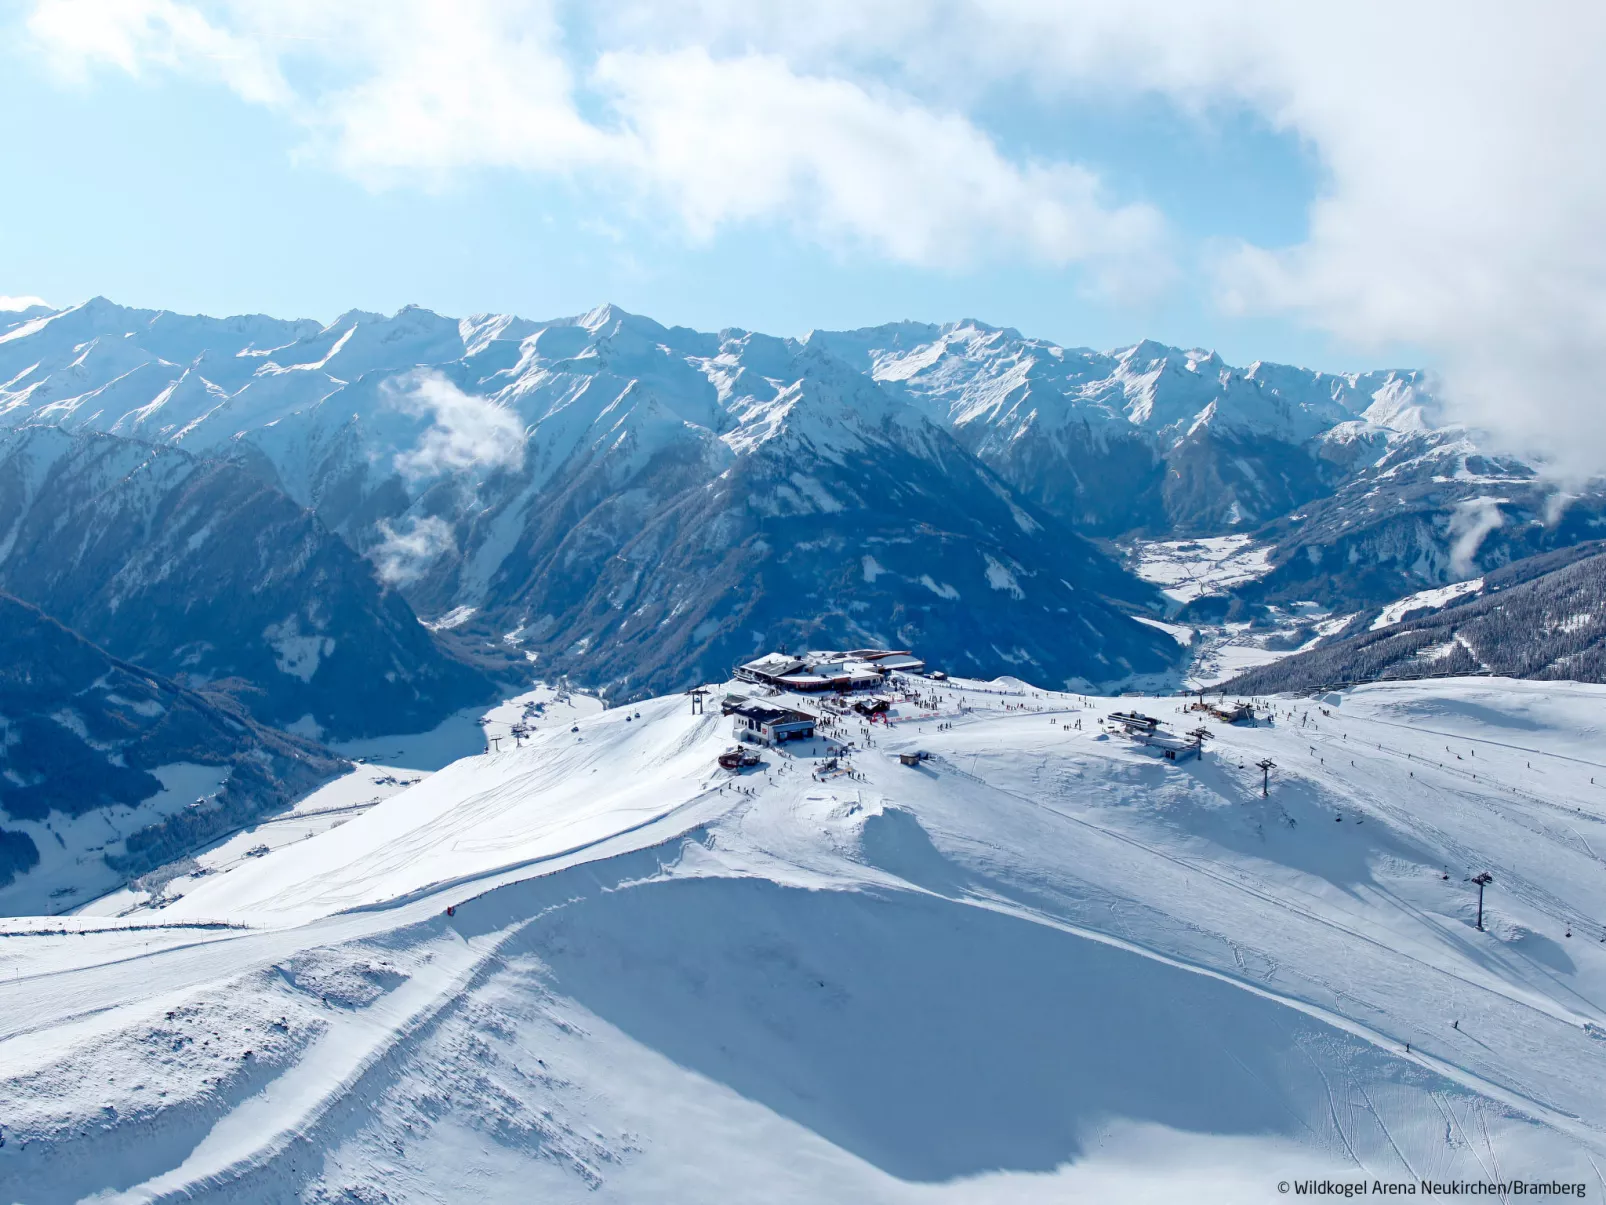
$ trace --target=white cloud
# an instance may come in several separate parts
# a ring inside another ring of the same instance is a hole
[[[486,166],[561,173],[619,163],[618,137],[584,119],[575,104],[573,73],[565,58],[553,3],[488,0],[397,0],[372,24],[342,29],[343,45],[355,48],[356,58],[342,63],[356,78],[314,99],[312,123],[328,138],[335,160],[354,174],[380,180],[418,172],[436,176],[461,168]]]
[[[395,454],[394,467],[406,477],[418,479],[475,468],[485,470],[522,467],[525,448],[525,430],[517,414],[484,397],[466,394],[438,372],[424,371],[401,378],[400,387],[390,386],[393,405],[407,413],[429,416],[432,421],[414,448]]]
[[[499,167],[587,179],[656,204],[667,200],[689,234],[703,239],[730,223],[778,219],[827,244],[856,244],[896,262],[947,267],[998,256],[1064,265],[1087,262],[1099,283],[1130,292],[1165,276],[1163,221],[1148,205],[1110,203],[1093,173],[1069,162],[1013,162],[978,125],[952,107],[930,107],[890,87],[793,69],[781,56],[662,44],[609,50],[605,40],[615,17],[624,30],[641,24],[616,10],[599,10],[595,32],[601,48],[587,56],[566,40],[556,0],[348,0],[343,4],[288,0],[270,6],[225,0],[202,7],[174,0],[38,0],[29,29],[54,60],[76,75],[98,64],[137,74],[155,66],[216,79],[246,99],[284,110],[309,130],[312,146],[352,174],[377,185],[411,178],[433,183],[462,168]]]
[[[71,76],[81,76],[94,66],[107,63],[137,77],[150,67],[184,71],[223,82],[247,101],[279,105],[289,103],[292,95],[279,72],[272,50],[249,35],[238,36],[209,20],[198,7],[175,0],[38,0],[27,21],[28,31],[58,69]]]
[[[874,7],[846,0],[753,4],[734,0],[616,0],[622,29],[644,44],[676,37],[785,54],[796,69],[859,73],[893,70],[907,87],[960,104],[1001,80],[1027,84],[1038,96],[1159,94],[1207,123],[1220,110],[1250,110],[1315,151],[1324,173],[1305,238],[1293,247],[1239,247],[1217,261],[1226,308],[1290,314],[1368,355],[1391,345],[1423,348],[1442,374],[1456,418],[1491,430],[1518,450],[1546,456],[1562,474],[1606,471],[1606,408],[1599,364],[1606,337],[1606,161],[1598,151],[1599,130],[1606,126],[1606,7],[1569,0],[1520,5],[1484,0],[1380,0],[1342,5],[1290,4],[1280,0],[946,0],[885,0]]]
[[[41,298],[29,295],[21,296],[8,296],[0,295],[0,312],[15,312],[38,306],[48,308],[48,303]]]
[[[1478,570],[1474,559],[1486,535],[1504,525],[1504,516],[1498,505],[1503,499],[1480,497],[1459,503],[1451,518],[1449,534],[1452,538],[1451,555],[1451,573],[1458,579],[1470,578]]]
[[[452,528],[443,518],[431,516],[411,519],[407,531],[399,531],[382,519],[378,525],[385,538],[368,551],[368,557],[374,564],[381,580],[391,585],[407,585],[423,576],[432,561],[457,549]]]
[[[672,198],[691,231],[703,237],[732,222],[786,214],[821,241],[863,240],[891,260],[924,265],[963,264],[985,254],[1035,257],[1053,264],[1145,254],[1159,243],[1163,226],[1156,211],[1144,206],[1109,207],[1094,174],[1068,163],[1014,164],[967,118],[922,107],[906,96],[843,79],[797,74],[780,57],[753,55],[718,60],[697,48],[668,53],[616,52],[601,57],[594,78],[611,95],[629,133],[632,156],[657,189]]]

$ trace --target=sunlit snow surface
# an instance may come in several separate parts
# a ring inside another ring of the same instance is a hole
[[[1484,585],[1483,577],[1480,577],[1422,591],[1386,605],[1370,625],[1369,630],[1376,631],[1399,622],[1407,615],[1418,611],[1440,609],[1456,599],[1481,592]]]
[[[714,768],[732,722],[676,696],[545,726],[512,748],[460,760],[333,829],[199,879],[171,906],[122,918],[24,918],[0,923],[0,1198],[22,1200],[829,1202],[1280,1201],[1277,1182],[1321,1175],[1392,1180],[1559,1179],[1599,1192],[1606,1151],[1606,760],[1598,750],[1606,688],[1469,679],[1373,687],[1281,705],[1275,724],[1214,730],[1203,761],[1160,762],[1097,722],[1119,705],[1192,729],[1178,699],[1083,700],[1006,682],[928,684],[940,717],[911,704],[849,759],[856,776],[826,774],[823,740],[736,777]],[[1483,934],[1469,873],[1492,872]],[[1274,759],[1268,799],[1255,762]]]
[[[167,907],[211,876],[249,865],[255,858],[337,828],[459,758],[488,748],[517,747],[524,735],[548,727],[566,727],[603,709],[598,698],[542,684],[485,710],[483,706],[464,708],[429,732],[352,741],[339,750],[360,761],[351,772],[327,784],[289,808],[260,819],[195,854],[188,862],[125,884],[93,853],[64,840],[59,855],[47,840],[36,841],[63,873],[75,871],[80,882],[103,887],[103,893],[70,911],[80,915],[121,916],[148,907]],[[96,837],[105,841],[104,826],[121,820],[124,833],[163,815],[163,800],[169,811],[218,786],[220,771],[210,766],[174,766],[155,772],[170,788],[160,796],[104,820],[94,813]],[[10,889],[0,891],[0,908],[6,911],[63,912],[25,877]],[[86,816],[63,830],[71,834],[89,827]]]

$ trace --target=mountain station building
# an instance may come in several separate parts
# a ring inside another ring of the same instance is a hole
[[[816,718],[807,713],[788,708],[768,706],[754,703],[744,703],[730,709],[735,718],[735,730],[739,737],[768,744],[777,744],[790,740],[812,738],[815,733]]]
[[[859,649],[846,652],[814,651],[795,656],[782,653],[772,653],[737,667],[733,675],[738,679],[779,689],[807,693],[831,691],[846,692],[879,688],[890,674],[897,672],[920,673],[925,669],[925,661],[906,650]]]

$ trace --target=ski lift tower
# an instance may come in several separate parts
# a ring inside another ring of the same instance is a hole
[[[695,715],[704,714],[704,699],[709,692],[700,686],[686,692],[691,701],[691,713]]]
[[[1257,768],[1261,768],[1263,772],[1263,799],[1269,795],[1269,771],[1277,765],[1268,757],[1255,764]]]
[[[1477,885],[1479,894],[1478,899],[1478,909],[1476,929],[1483,932],[1483,908],[1484,888],[1492,882],[1492,876],[1485,870],[1469,880]]]

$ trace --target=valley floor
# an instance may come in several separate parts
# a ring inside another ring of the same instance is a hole
[[[20,917],[0,923],[0,1200],[825,1202],[1276,1201],[1285,1180],[1556,1182],[1606,1194],[1606,687],[1477,679],[1360,688],[1315,700],[1274,700],[1272,721],[1213,730],[1204,758],[1172,764],[1104,728],[1102,716],[1135,707],[1184,732],[1197,724],[1178,698],[1099,699],[1041,691],[1017,682],[926,682],[887,727],[844,716],[818,740],[777,751],[741,775],[715,768],[732,723],[677,696],[537,725],[513,747],[456,761],[320,832],[191,880],[168,906],[117,917]],[[1492,873],[1480,932],[1473,873]]]
[[[1188,691],[1217,686],[1249,670],[1311,648],[1342,629],[1355,615],[1335,612],[1313,601],[1266,605],[1254,621],[1170,622],[1140,617],[1140,621],[1166,631],[1189,651],[1179,684]],[[1247,534],[1164,541],[1139,540],[1124,550],[1127,567],[1137,576],[1160,588],[1174,617],[1186,605],[1264,576],[1270,569],[1270,545],[1256,545]],[[1395,622],[1409,605],[1438,605],[1477,587],[1467,583],[1416,594],[1385,610],[1385,614],[1400,608],[1387,622]]]

